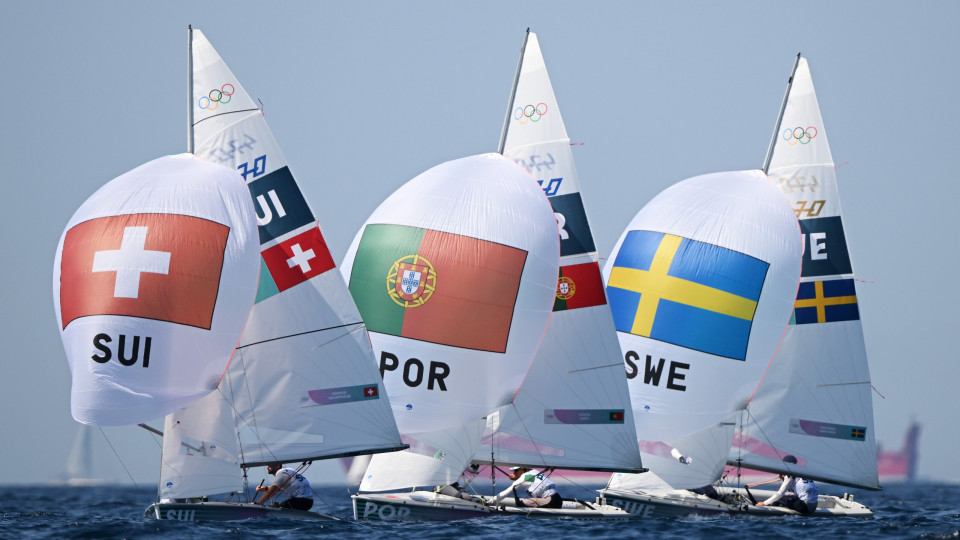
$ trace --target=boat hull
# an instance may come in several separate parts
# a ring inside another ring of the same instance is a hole
[[[210,502],[201,502],[197,503],[154,503],[145,510],[145,516],[161,520],[194,521],[231,521],[265,517],[285,519],[310,520],[334,520],[338,518],[332,516],[306,511],[244,503]]]
[[[516,515],[533,518],[546,519],[563,519],[581,521],[611,521],[620,522],[635,519],[632,514],[620,507],[600,502],[588,503],[583,501],[565,500],[562,508],[542,508],[518,507],[512,504],[500,505],[498,513],[508,515]]]
[[[636,490],[621,490],[605,489],[600,491],[602,499],[605,503],[619,508],[630,514],[634,519],[661,518],[677,518],[691,515],[714,516],[733,513],[739,510],[737,506],[713,499],[684,490],[672,490],[659,493]]]
[[[445,521],[488,517],[494,513],[493,509],[481,503],[426,491],[413,491],[404,493],[376,494],[358,494],[352,496],[354,515],[355,519],[390,521]]]
[[[723,500],[716,500],[684,490],[675,490],[651,491],[606,489],[600,490],[601,498],[608,504],[619,507],[630,513],[635,518],[679,518],[693,515],[704,516],[716,516],[722,514],[744,514],[766,516],[800,515],[799,513],[786,507],[774,506],[759,507],[746,502],[741,489],[721,487],[717,489]],[[818,517],[868,517],[874,514],[872,510],[854,500],[852,495],[846,494],[841,497],[830,495],[819,495],[817,509],[812,515]],[[751,493],[756,500],[766,499],[775,492],[767,490],[755,490]]]

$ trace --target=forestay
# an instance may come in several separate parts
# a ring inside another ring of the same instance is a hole
[[[128,425],[156,418],[210,393],[221,380],[253,302],[259,269],[254,210],[242,178],[234,171],[185,154],[155,159],[110,181],[85,201],[68,222],[57,249],[53,272],[53,294],[56,314],[72,376],[71,409],[76,421],[97,425]]]
[[[807,62],[805,58],[799,58],[772,149],[768,177],[788,198],[799,220],[804,249],[801,282],[790,323],[776,358],[748,408],[743,427],[729,458],[732,464],[741,459],[744,466],[867,488],[878,488],[878,479],[870,378],[851,259],[843,226],[834,163]],[[790,453],[798,459],[797,465],[785,465],[780,459]]]
[[[758,170],[703,175],[677,183],[654,198],[635,216],[616,244],[603,274],[626,367],[638,435],[643,441],[667,443],[720,424],[745,406],[776,350],[789,316],[799,277],[800,253],[796,218],[779,191]]]
[[[572,469],[635,471],[642,467],[636,439],[632,410],[612,317],[603,288],[596,248],[583,203],[569,140],[535,32],[528,33],[520,64],[515,93],[510,102],[503,142],[503,155],[526,167],[548,196],[560,231],[560,269],[549,327],[528,374],[514,401],[489,416],[485,439],[474,460],[501,463]]]

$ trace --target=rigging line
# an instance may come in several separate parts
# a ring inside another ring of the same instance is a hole
[[[840,386],[855,385],[862,385],[866,384],[873,385],[868,381],[863,381],[859,382],[835,383],[828,383],[830,384],[823,383],[819,383],[815,386],[820,387]]]
[[[309,334],[354,326],[361,326],[364,324],[361,320],[360,322],[347,323],[339,325],[307,331],[295,334],[281,336],[239,346],[236,348],[239,350],[253,346],[288,338],[297,337]],[[320,345],[324,345],[344,336],[338,336],[338,337]]]
[[[139,488],[140,486],[137,484],[132,475],[127,468],[119,454],[103,430],[102,426],[97,426],[108,445],[111,449],[116,457],[118,461],[135,487]]]
[[[204,121],[215,118],[221,116],[238,113],[248,112],[255,111],[260,111],[263,109],[255,108],[250,109],[246,109],[215,114],[197,121],[193,125],[194,127],[198,125]]]
[[[885,396],[881,393],[879,391],[876,387],[871,384],[871,389],[872,389],[883,399],[885,399]]]
[[[599,369],[603,369],[613,367],[617,367],[622,366],[622,363],[618,362],[611,364],[591,367],[573,370],[568,370],[566,374],[570,374],[587,371]]]

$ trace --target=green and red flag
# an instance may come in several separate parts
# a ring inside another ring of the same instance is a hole
[[[349,287],[362,317],[370,331],[456,347],[502,353],[506,350],[515,305],[527,254],[526,250],[467,236],[408,226],[374,224],[365,226],[353,263]]]
[[[557,287],[557,291],[553,311],[561,311],[607,304],[600,270],[597,261],[581,264],[561,266]]]

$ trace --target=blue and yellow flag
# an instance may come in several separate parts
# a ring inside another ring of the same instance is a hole
[[[804,324],[859,320],[859,314],[854,279],[839,279],[835,280],[804,282],[800,283],[793,318],[790,324]]]
[[[769,264],[751,256],[718,246],[658,232],[640,230],[629,232],[619,250],[607,284],[607,294],[617,330],[732,359],[745,360],[752,323]]]

